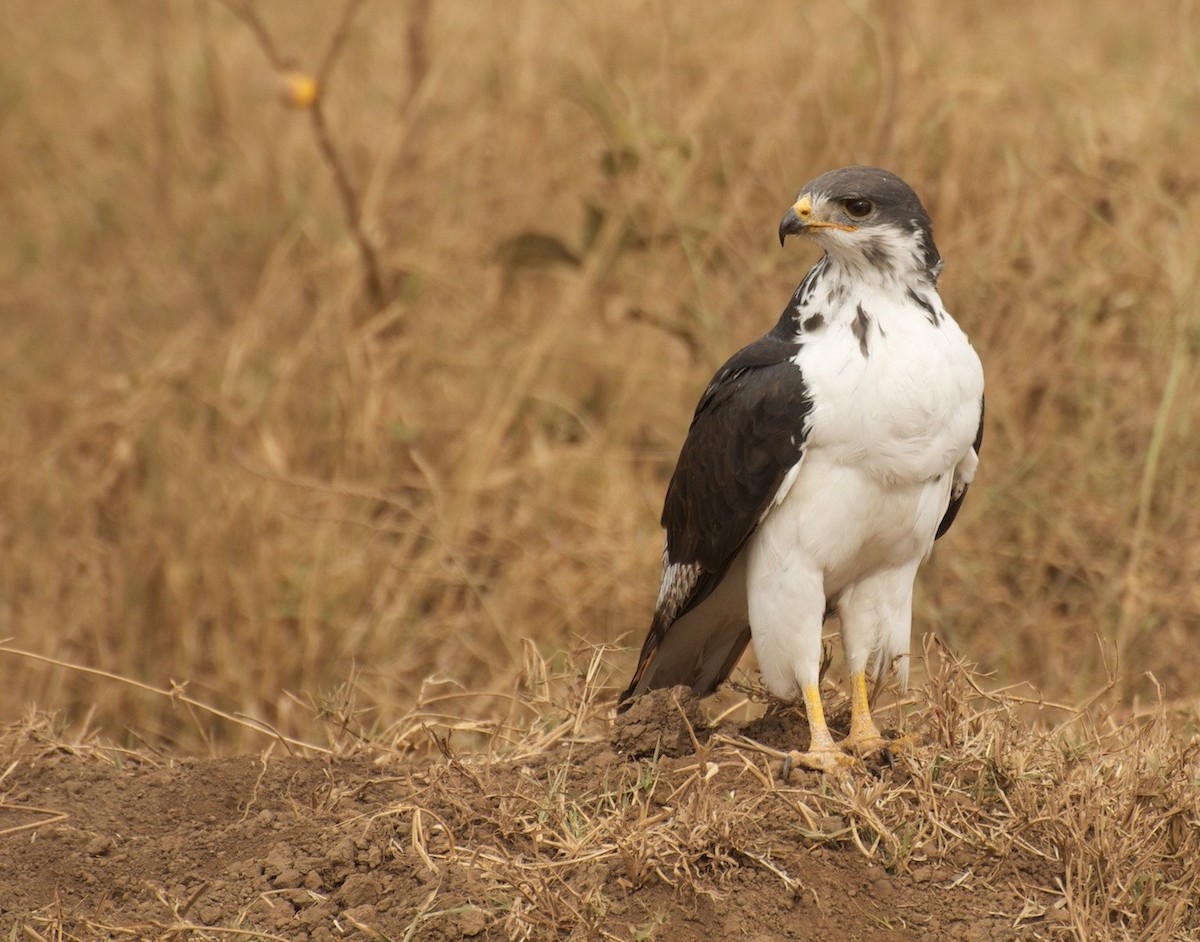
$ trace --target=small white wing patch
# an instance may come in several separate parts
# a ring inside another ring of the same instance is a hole
[[[669,563],[667,547],[663,548],[663,573],[656,605],[656,612],[670,612],[669,620],[673,621],[676,614],[687,602],[700,578],[702,567],[697,563]]]
[[[759,519],[759,524],[775,508],[781,505],[794,484],[803,463],[803,455],[799,460],[789,469],[770,503],[764,510]]]
[[[973,481],[978,464],[978,455],[972,447],[954,469],[951,492],[951,500],[958,500]]]

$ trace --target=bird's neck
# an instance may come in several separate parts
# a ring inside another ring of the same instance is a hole
[[[777,326],[777,332],[795,341],[825,327],[840,322],[853,323],[864,304],[889,316],[921,317],[939,324],[944,310],[936,289],[936,277],[912,253],[894,264],[864,264],[860,257],[834,254],[828,251],[810,271],[793,294]]]
[[[840,256],[827,253],[819,287],[834,306],[853,297],[869,294],[889,296],[898,299],[905,296],[912,290],[923,292],[936,290],[935,278],[911,257],[885,261],[867,258],[861,255]]]
[[[825,268],[824,278],[832,284],[846,284],[851,290],[856,286],[866,290],[904,293],[910,288],[934,288],[942,264],[935,251],[929,256],[917,236],[911,235],[898,238],[881,235],[871,240],[827,248],[823,261]]]

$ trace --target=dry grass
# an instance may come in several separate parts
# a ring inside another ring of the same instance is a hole
[[[599,5],[361,4],[328,71],[321,117],[358,205],[353,217],[310,116],[281,107],[271,62],[232,4],[54,3],[0,6],[0,369],[6,384],[0,431],[0,633],[16,647],[178,694],[173,696],[7,654],[0,656],[0,708],[12,717],[33,701],[95,728],[184,749],[217,751],[260,743],[257,726],[343,748],[358,736],[411,742],[412,718],[436,703],[443,723],[528,719],[528,697],[510,698],[532,643],[549,657],[577,642],[639,641],[657,582],[659,500],[697,392],[726,353],[765,330],[810,259],[771,244],[778,215],[801,182],[836,164],[878,162],[911,179],[928,202],[947,263],[943,294],[982,354],[990,386],[984,460],[971,500],[922,578],[916,622],[1005,682],[1030,681],[1049,698],[1075,703],[1116,676],[1097,704],[1137,715],[1142,701],[1185,707],[1094,730],[1029,732],[1030,704],[1006,699],[985,720],[947,692],[925,709],[967,712],[948,725],[938,780],[885,796],[866,791],[827,799],[877,854],[901,864],[964,828],[970,841],[1021,841],[1069,859],[1071,909],[1133,938],[1167,924],[1197,889],[1182,862],[1195,855],[1195,756],[1170,733],[1196,690],[1200,521],[1195,492],[1200,220],[1200,11],[1192,4],[1043,3],[1034,22],[1023,4],[862,3],[678,9],[631,0]],[[344,13],[340,4],[258,4],[279,58],[316,72]],[[912,832],[914,810],[944,789],[973,794],[984,774],[1023,784],[1000,815]],[[643,862],[678,880],[690,875],[664,831],[662,856]],[[243,725],[187,708],[179,694],[248,720]],[[733,836],[703,832],[718,865]],[[543,736],[577,735],[565,713]],[[593,795],[596,827],[616,799]],[[381,269],[374,285],[362,240]]]
[[[438,705],[420,705],[384,739],[335,750],[371,756],[378,778],[347,786],[340,760],[328,760],[321,807],[331,811],[353,793],[406,779],[409,795],[366,814],[327,818],[325,845],[369,837],[428,871],[420,905],[405,903],[409,939],[459,914],[477,910],[502,938],[621,940],[670,938],[699,898],[722,910],[753,885],[757,900],[773,899],[762,884],[778,884],[781,899],[814,897],[822,909],[844,894],[836,877],[823,876],[812,849],[862,854],[914,895],[891,914],[897,930],[921,931],[921,885],[963,888],[959,913],[995,927],[978,938],[1181,941],[1200,931],[1200,828],[1200,711],[1170,716],[1164,709],[1119,721],[1096,710],[1078,711],[1053,727],[1032,727],[1021,717],[1028,703],[1012,692],[984,692],[987,681],[932,641],[922,657],[928,669],[904,722],[921,740],[890,772],[784,782],[771,751],[739,736],[696,729],[690,754],[619,759],[607,751],[611,710],[604,688],[604,650],[574,659],[557,671],[531,653],[514,699],[521,718],[458,721],[458,731],[487,745],[471,752],[455,749]],[[154,756],[67,734],[39,714],[0,730],[0,754],[24,762],[34,755],[69,755],[78,762],[160,764]],[[187,933],[204,940],[227,937],[222,923],[196,922],[159,892],[174,918],[149,924],[93,919],[85,927],[101,938]],[[76,938],[80,915],[69,908],[30,915],[44,938]],[[659,917],[639,917],[628,901],[660,889]],[[46,813],[27,828],[54,824],[53,810],[0,803],[0,808]],[[997,893],[1010,902],[1006,913],[980,904]],[[241,937],[277,938],[239,927]],[[363,924],[367,937],[384,937]]]
[[[1170,717],[1162,710],[1122,723],[1081,710],[1053,728],[1032,730],[1022,718],[1025,699],[1005,692],[982,693],[980,675],[935,644],[928,644],[923,659],[930,669],[907,723],[921,734],[922,744],[899,759],[901,768],[880,780],[859,773],[811,787],[783,783],[778,764],[753,742],[718,734],[695,744],[695,753],[671,763],[656,756],[620,766],[610,778],[581,770],[573,746],[595,741],[596,733],[548,745],[535,722],[524,740],[464,761],[439,743],[449,762],[431,770],[422,803],[395,809],[408,823],[405,835],[434,866],[465,867],[518,901],[498,913],[510,938],[614,938],[603,931],[614,887],[595,875],[614,866],[632,888],[660,882],[682,893],[728,898],[740,868],[767,871],[793,893],[810,893],[802,848],[852,846],[893,873],[939,878],[978,889],[998,883],[1004,863],[1015,855],[1046,861],[1045,872],[1066,874],[1047,886],[1029,878],[1015,887],[1028,903],[1010,927],[1044,938],[1172,940],[1192,938],[1200,928],[1200,873],[1194,865],[1200,849],[1200,739],[1195,734],[1200,711]],[[565,714],[594,729],[605,729],[608,704],[590,698],[597,657],[587,667],[550,679],[548,698],[536,706],[543,725]],[[544,768],[526,769],[516,790],[497,801],[492,769],[538,755],[549,758]]]

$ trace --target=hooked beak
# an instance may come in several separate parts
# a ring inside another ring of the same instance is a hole
[[[804,233],[810,224],[812,213],[811,199],[807,196],[802,196],[787,212],[781,221],[778,232],[781,246],[783,246],[788,235],[796,235]]]
[[[809,195],[804,195],[789,209],[781,221],[779,228],[779,235],[781,247],[784,243],[786,236],[804,234],[816,229],[833,229],[846,232],[856,232],[858,227],[834,221],[823,216],[814,215],[812,200]]]

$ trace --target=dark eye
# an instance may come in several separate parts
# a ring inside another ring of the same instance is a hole
[[[869,215],[873,211],[874,207],[870,200],[859,198],[852,198],[844,201],[843,206],[847,214],[853,218],[860,219],[864,218]]]

